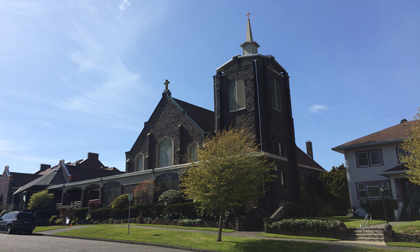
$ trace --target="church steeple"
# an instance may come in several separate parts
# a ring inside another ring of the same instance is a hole
[[[249,11],[247,15],[246,15],[248,18],[247,22],[247,26],[246,41],[242,44],[239,46],[243,48],[243,55],[246,56],[244,55],[258,54],[258,47],[260,47],[258,43],[254,41],[253,40],[252,34],[250,21],[249,16],[250,14]]]

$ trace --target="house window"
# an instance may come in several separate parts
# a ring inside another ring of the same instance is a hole
[[[158,155],[158,167],[164,167],[173,165],[173,144],[171,140],[170,139],[166,139],[159,144]]]
[[[381,150],[372,150],[368,151],[356,152],[357,161],[358,167],[362,167],[373,166],[382,165],[382,159]]]
[[[235,78],[230,84],[229,87],[229,110],[230,112],[245,108],[245,91],[244,84],[243,80],[239,80]]]
[[[398,162],[401,163],[400,158],[403,157],[409,156],[411,154],[410,152],[406,152],[405,150],[398,146],[396,147],[397,149],[397,154]]]
[[[365,185],[364,183],[361,183],[357,184],[357,186],[359,198],[366,198],[366,192]]]
[[[380,182],[375,182],[357,183],[358,197],[361,198],[380,198],[381,196],[381,189],[382,189],[384,193],[384,197],[391,197],[391,193],[389,181],[378,181]]]
[[[271,98],[272,108],[279,111],[282,111],[282,107],[281,92],[280,86],[276,79],[273,78],[270,83],[271,87]]]
[[[137,155],[135,159],[135,166],[134,171],[143,171],[144,169],[144,155],[141,153],[137,154]]]

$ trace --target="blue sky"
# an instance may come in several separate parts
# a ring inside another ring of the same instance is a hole
[[[136,1],[132,0],[80,1],[21,1],[3,1],[0,7],[0,169],[9,164],[11,172],[35,173],[41,163],[56,165],[59,160],[73,161],[87,157],[87,152],[97,152],[103,164],[125,170],[125,152],[130,149],[161,97],[165,79],[169,79],[172,96],[213,111],[213,76],[217,68],[242,51],[239,45],[245,41],[246,29],[246,13],[250,12],[254,40],[260,44],[259,53],[273,56],[290,74],[291,95],[297,145],[305,151],[305,141],[312,140],[315,160],[327,170],[344,162],[343,155],[333,152],[331,148],[354,139],[397,124],[403,118],[411,119],[420,105],[420,1],[220,1]]]

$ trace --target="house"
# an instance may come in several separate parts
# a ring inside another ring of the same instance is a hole
[[[16,188],[13,192],[13,200],[9,200],[9,203],[14,203],[18,209],[22,209],[26,207],[29,200],[32,194],[45,189],[49,186],[54,185],[61,185],[73,182],[81,181],[115,175],[124,173],[113,167],[110,168],[103,165],[99,158],[99,154],[95,153],[88,153],[87,159],[81,159],[74,162],[66,162],[62,159],[58,165],[51,167],[51,165],[41,164],[40,170],[32,174],[26,174],[27,179],[23,182],[19,183],[19,188],[15,181],[17,176],[22,179],[22,174],[18,174],[18,175],[11,173],[12,179]],[[69,205],[68,201],[72,201],[75,197],[79,200],[89,200],[89,198],[98,198],[98,188],[93,188],[85,192],[86,196],[79,190],[72,188],[74,190],[61,190],[60,192],[54,191],[55,201],[60,203],[62,205]]]
[[[381,190],[383,190],[384,198],[393,199],[397,200],[399,205],[397,216],[398,218],[402,214],[401,218],[419,218],[420,196],[420,186],[411,183],[405,176],[406,168],[404,164],[400,162],[399,155],[405,155],[405,151],[400,148],[401,143],[407,136],[407,131],[417,121],[408,121],[404,119],[399,124],[357,139],[333,148],[334,151],[344,154],[346,166],[351,206],[356,207],[360,214],[367,214],[364,210],[360,208],[360,201],[365,200],[377,200],[381,198]]]

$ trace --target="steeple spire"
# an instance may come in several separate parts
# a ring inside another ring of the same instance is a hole
[[[246,40],[244,43],[240,45],[243,49],[243,55],[258,54],[258,47],[260,47],[258,43],[254,41],[253,40],[251,26],[249,17],[250,13],[248,11],[248,13],[246,16],[248,17],[247,22],[247,27]]]

